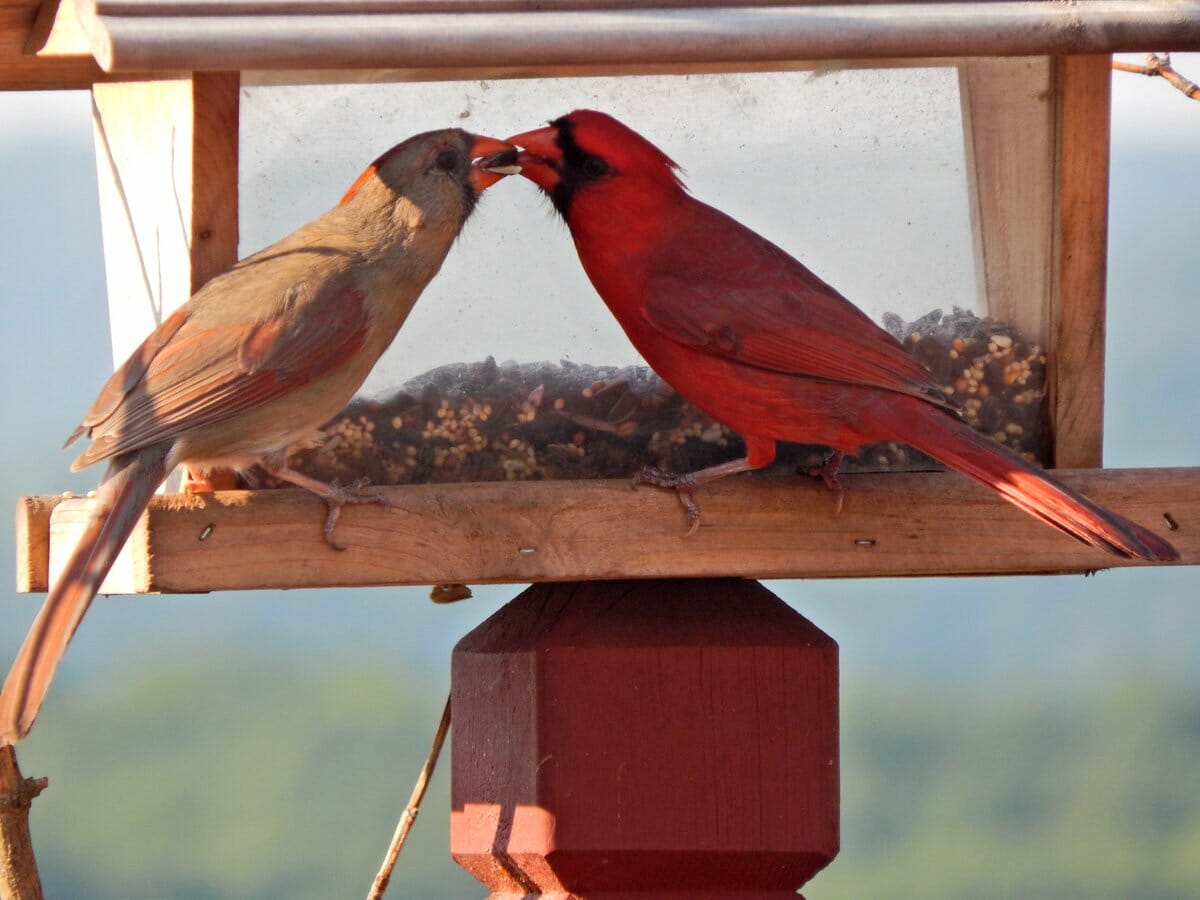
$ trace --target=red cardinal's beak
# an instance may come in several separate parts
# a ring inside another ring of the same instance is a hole
[[[508,175],[521,171],[515,165],[517,149],[509,143],[482,136],[474,136],[474,141],[469,152],[473,162],[468,177],[472,189],[478,194]],[[508,165],[497,165],[497,157],[502,164],[511,158],[512,162]]]
[[[515,135],[507,139],[508,143],[516,145],[523,150],[516,157],[517,164],[521,166],[521,174],[546,191],[550,191],[560,180],[558,166],[562,159],[562,152],[558,144],[559,130],[554,126],[549,126]]]

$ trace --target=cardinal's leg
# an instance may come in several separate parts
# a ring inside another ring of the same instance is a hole
[[[693,492],[704,483],[726,476],[760,468],[769,464],[775,457],[775,439],[745,436],[747,456],[689,473],[674,473],[655,467],[646,467],[633,476],[633,485],[647,484],[675,490],[684,509],[689,525],[688,536],[695,533],[700,523],[700,510],[693,496]]]
[[[376,493],[366,493],[362,490],[367,483],[367,479],[360,479],[347,486],[341,486],[336,483],[327,483],[311,477],[290,468],[283,464],[275,466],[267,466],[267,471],[273,476],[307,490],[325,500],[328,510],[323,532],[325,539],[330,546],[337,550],[343,550],[347,548],[333,540],[332,533],[342,507],[347,504],[379,503],[385,506],[389,505],[385,497]]]
[[[840,450],[833,450],[824,460],[821,465],[808,468],[806,473],[813,477],[820,477],[835,496],[835,516],[841,512],[845,493],[844,488],[837,476],[845,454]]]

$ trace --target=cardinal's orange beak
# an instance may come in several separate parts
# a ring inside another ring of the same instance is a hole
[[[552,125],[508,137],[507,142],[523,149],[517,156],[515,161],[521,168],[521,174],[545,190],[551,191],[560,178],[558,166],[562,159],[562,151],[558,145],[559,129]]]
[[[472,164],[468,179],[473,190],[478,194],[505,177],[521,170],[515,164],[517,149],[509,143],[483,136],[474,136],[474,141],[469,151],[472,160]],[[496,157],[505,160],[512,159],[507,165],[496,165]]]

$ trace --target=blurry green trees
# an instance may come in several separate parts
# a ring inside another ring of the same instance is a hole
[[[51,776],[51,789],[34,804],[35,839],[49,896],[79,898],[344,898],[365,894],[425,751],[446,692],[444,672],[415,671],[388,681],[351,661],[300,670],[249,658],[157,666],[101,701],[67,690],[20,752],[26,774]],[[1193,898],[1200,893],[1200,698],[1148,683],[1117,685],[1094,700],[1020,693],[981,695],[933,684],[905,692],[847,687],[843,694],[843,852],[806,890],[810,900],[845,898]],[[483,897],[483,891],[450,861],[447,850],[448,762],[445,758],[411,842],[400,861],[391,896],[433,900]]]

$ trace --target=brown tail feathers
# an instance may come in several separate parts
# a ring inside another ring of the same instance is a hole
[[[120,551],[157,488],[168,473],[166,466],[169,444],[161,444],[114,460],[97,492],[96,506],[78,543],[35,620],[11,668],[0,695],[0,742],[13,744],[22,739],[32,727],[58,665],[74,633]]]

